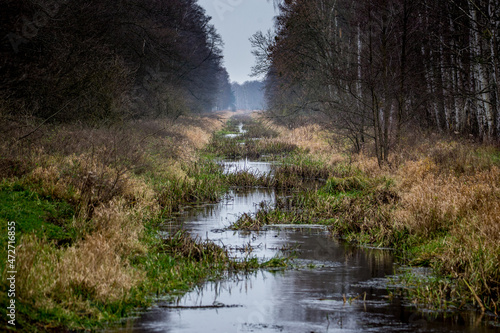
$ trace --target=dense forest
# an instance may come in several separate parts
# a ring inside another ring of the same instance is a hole
[[[24,0],[18,1],[4,0],[0,2],[2,17],[0,24],[1,45],[0,82],[0,95],[2,112],[15,120],[24,117],[36,117],[60,122],[83,121],[100,122],[111,119],[134,119],[148,117],[175,117],[187,111],[195,112],[229,108],[232,100],[228,74],[222,65],[222,41],[204,11],[195,0],[152,1],[127,0],[114,2],[98,0],[71,2],[61,0],[52,2]]]
[[[270,108],[276,118],[288,120],[303,114],[319,113],[326,117],[335,130],[344,132],[359,150],[370,138],[375,141],[376,153],[380,162],[387,161],[392,147],[399,144],[405,127],[418,126],[464,136],[471,135],[485,142],[499,141],[500,136],[499,89],[498,80],[500,68],[499,30],[500,24],[500,2],[491,0],[427,1],[393,0],[361,1],[325,0],[277,1],[279,14],[276,20],[276,32],[256,33],[251,39],[258,62],[253,71],[267,74],[267,95]]]

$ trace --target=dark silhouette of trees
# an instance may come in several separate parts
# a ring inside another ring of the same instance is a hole
[[[216,106],[216,110],[234,110],[236,107],[236,102],[234,92],[231,85],[229,81],[229,75],[225,69],[219,71],[217,77],[219,90],[218,92]]]
[[[272,114],[276,117],[293,119],[298,114],[322,113],[337,131],[344,133],[359,150],[368,139],[375,143],[375,151],[380,163],[387,162],[391,150],[400,142],[405,130],[410,126],[432,127],[440,131],[473,136],[485,141],[500,140],[499,89],[498,83],[499,67],[499,46],[500,2],[488,0],[413,1],[405,0],[348,1],[344,0],[296,0],[292,1],[276,1],[280,12],[276,19],[276,30],[274,35],[260,33],[253,36],[254,53],[259,61],[256,71],[267,72],[266,94]]]
[[[93,0],[79,1],[55,0],[51,3],[35,0],[0,0],[0,10],[2,17],[0,24],[0,35],[3,39],[0,47],[0,98],[2,102],[2,112],[16,119],[22,115],[38,117],[55,121],[97,121],[128,118],[169,116],[173,118],[186,111],[209,111],[228,103],[220,94],[227,94],[229,83],[221,62],[222,41],[203,10],[195,0],[172,0],[164,1],[142,0],[121,0],[115,1]]]

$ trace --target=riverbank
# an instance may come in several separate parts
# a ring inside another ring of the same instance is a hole
[[[157,297],[186,291],[203,280],[217,278],[232,271],[254,269],[260,265],[255,262],[236,262],[228,257],[226,250],[209,242],[193,239],[183,234],[176,234],[164,239],[157,237],[159,225],[167,218],[188,204],[218,201],[229,185],[221,167],[211,160],[202,157],[199,151],[210,142],[213,132],[221,129],[227,118],[224,113],[210,116],[182,117],[173,123],[166,120],[140,121],[103,128],[92,128],[76,125],[23,128],[8,127],[2,139],[1,153],[0,216],[2,235],[9,235],[11,223],[15,225],[14,262],[1,261],[1,302],[5,309],[14,299],[15,307],[14,326],[9,324],[6,312],[2,312],[2,329],[35,332],[74,330],[93,330],[130,315],[135,309],[149,306]],[[10,294],[7,279],[15,269],[15,294]],[[2,258],[7,258],[8,238],[2,236],[1,247]],[[31,130],[33,134],[21,140],[11,139],[20,137]]]
[[[31,331],[85,330],[103,327],[131,314],[135,309],[149,306],[157,298],[185,291],[207,279],[217,279],[232,271],[255,269],[260,263],[253,261],[235,263],[223,248],[179,234],[163,239],[157,237],[161,223],[190,204],[217,202],[230,186],[272,188],[289,191],[290,195],[277,197],[274,205],[260,205],[256,214],[243,214],[231,228],[257,230],[266,224],[325,224],[332,234],[346,241],[363,245],[393,248],[401,263],[433,268],[434,279],[421,278],[411,273],[403,275],[404,292],[419,306],[441,310],[472,306],[494,313],[498,310],[499,251],[500,153],[496,148],[431,136],[417,144],[408,144],[395,152],[393,165],[380,169],[375,158],[361,154],[348,154],[344,141],[313,124],[292,129],[277,126],[256,116],[228,119],[233,113],[203,117],[184,117],[174,123],[160,120],[139,122],[103,129],[93,129],[75,126],[42,127],[27,142],[7,139],[23,136],[13,130],[3,139],[1,167],[4,175],[0,187],[2,232],[8,236],[8,221],[16,221],[16,320],[19,328]],[[246,170],[228,173],[214,160],[223,158],[249,158],[275,162],[268,173],[253,173]],[[2,282],[2,304],[8,304],[8,285]],[[1,264],[2,281],[6,281],[9,270],[4,260]],[[8,240],[4,237],[1,246],[5,258]],[[244,135],[238,135],[240,122],[244,123]],[[413,137],[406,142],[417,142]]]
[[[288,188],[299,188],[304,181],[323,180],[322,185],[316,189],[297,191],[290,196],[279,199],[273,206],[265,205],[255,214],[242,216],[231,228],[257,230],[264,224],[295,223],[299,224],[310,223],[328,225],[332,234],[346,241],[371,246],[393,248],[401,264],[432,269],[433,277],[426,278],[406,272],[400,281],[409,287],[402,291],[418,306],[441,311],[471,307],[498,315],[500,284],[500,269],[497,264],[500,260],[500,151],[494,147],[427,133],[404,138],[405,144],[394,151],[391,165],[379,168],[376,158],[363,154],[350,154],[344,149],[347,145],[341,137],[333,136],[316,125],[303,126],[292,130],[267,123],[278,134],[273,138],[266,139],[268,144],[274,141],[296,145],[298,149],[287,156],[273,171],[276,178],[288,178]]]

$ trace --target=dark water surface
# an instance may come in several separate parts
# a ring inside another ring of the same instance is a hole
[[[234,257],[256,256],[261,260],[271,259],[284,248],[297,247],[296,268],[276,271],[261,270],[250,275],[233,276],[220,282],[208,282],[183,296],[173,303],[162,302],[136,319],[131,319],[121,327],[109,332],[295,332],[299,333],[322,332],[499,332],[500,329],[482,327],[477,315],[470,313],[454,314],[447,318],[419,314],[412,308],[403,304],[399,298],[388,299],[387,277],[393,275],[395,269],[391,252],[386,250],[366,249],[356,247],[331,239],[323,226],[271,226],[259,232],[231,231],[226,229],[240,214],[255,212],[257,204],[264,200],[273,201],[276,195],[272,190],[254,189],[250,191],[233,190],[218,204],[187,209],[178,219],[165,227],[166,232],[182,227],[188,230],[192,235],[211,240],[229,249]],[[269,164],[245,161],[247,167],[268,172]]]

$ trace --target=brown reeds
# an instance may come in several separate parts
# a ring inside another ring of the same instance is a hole
[[[175,123],[167,120],[141,121],[107,127],[95,128],[74,125],[13,127],[0,145],[1,190],[9,196],[17,187],[29,194],[24,200],[38,200],[42,198],[48,202],[64,202],[74,208],[75,216],[62,224],[56,220],[45,219],[38,225],[53,230],[51,223],[58,223],[57,228],[72,238],[65,247],[48,239],[43,229],[18,234],[18,253],[17,298],[40,320],[59,321],[58,325],[81,328],[83,324],[72,319],[82,316],[94,323],[104,319],[104,311],[118,311],[128,303],[141,302],[129,298],[131,291],[143,284],[148,273],[146,265],[132,265],[131,261],[149,255],[149,248],[155,246],[155,238],[149,239],[144,227],[163,213],[173,211],[196,198],[203,201],[213,199],[221,192],[221,183],[206,178],[211,171],[192,167],[197,159],[196,151],[208,143],[213,132],[224,125],[217,117],[182,117]],[[30,230],[36,226],[26,226],[26,221],[18,221],[19,230]],[[173,201],[167,202],[161,198],[178,192]],[[36,129],[32,135],[19,140],[31,127]],[[30,319],[30,313],[20,312],[18,317]],[[48,318],[40,319],[37,313],[48,313]],[[222,258],[222,252],[212,251],[218,255],[217,260]],[[4,264],[2,275],[7,274]]]
[[[344,155],[334,146],[343,146],[342,142],[333,145],[329,140],[333,138],[316,125],[307,125],[293,130],[269,124],[279,135],[271,140],[289,141],[303,149],[301,154],[287,160],[288,164],[277,166],[275,172],[277,176],[283,175],[285,179],[295,179],[294,184],[302,186],[299,180],[309,178],[329,179],[319,193],[302,192],[273,207],[263,207],[254,215],[243,215],[234,227],[257,229],[267,223],[304,223],[325,222],[331,224],[334,233],[348,239],[378,245],[395,247],[408,262],[430,265],[438,274],[452,278],[454,283],[448,285],[448,296],[456,300],[473,303],[493,311],[498,308],[500,270],[497,264],[500,260],[500,152],[497,147],[483,145],[429,133],[427,139],[408,140],[394,151],[390,162],[381,168],[375,158],[365,154]]]

